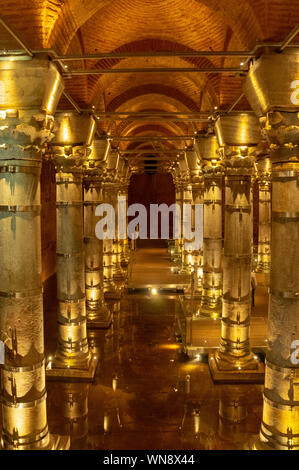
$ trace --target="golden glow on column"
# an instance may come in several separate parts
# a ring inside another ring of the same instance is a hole
[[[59,86],[61,82],[61,78],[59,74],[58,74],[54,83],[51,91],[48,100],[45,105],[45,108],[48,113],[52,114],[55,101],[58,89]]]
[[[70,141],[71,143],[72,136],[70,120],[69,116],[65,116],[62,121],[61,124],[61,132],[63,139],[64,144],[67,145]]]

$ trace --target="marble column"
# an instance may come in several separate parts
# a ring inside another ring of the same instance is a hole
[[[260,117],[263,133],[270,143],[272,168],[272,226],[270,292],[268,335],[268,349],[266,359],[266,367],[262,423],[259,437],[254,447],[260,449],[299,450],[299,356],[298,352],[299,336],[299,274],[298,270],[299,258],[298,244],[299,238],[299,156],[298,147],[299,143],[298,120],[299,103],[297,83],[299,62],[298,50],[287,50],[283,54],[272,53],[266,54],[252,64],[244,88],[247,97],[256,114]]]
[[[47,377],[54,379],[73,379],[90,381],[94,378],[97,360],[88,349],[85,286],[85,272],[83,230],[83,189],[82,184],[83,178],[82,167],[83,163],[91,152],[90,148],[95,130],[95,120],[87,114],[63,113],[57,115],[58,129],[52,144],[52,149],[56,166],[57,259],[57,288],[58,310],[58,340],[57,349],[54,357],[47,365]]]
[[[47,423],[43,315],[43,301],[41,255],[41,223],[40,176],[43,152],[46,144],[53,138],[54,118],[55,109],[63,89],[62,80],[56,68],[43,56],[36,56],[32,61],[0,61],[0,82],[5,92],[0,94],[0,254],[1,261],[0,280],[0,338],[5,344],[5,354],[4,363],[1,367],[2,448],[10,450],[58,449],[69,447],[69,438],[50,435]]]
[[[251,351],[250,344],[251,285],[251,259],[252,255],[251,246],[251,213],[250,192],[255,153],[255,146],[259,143],[260,135],[257,119],[254,115],[241,115],[220,117],[216,122],[216,132],[221,151],[226,173],[225,184],[225,229],[223,275],[223,292],[220,347],[216,353],[209,356],[209,363],[214,382],[222,382],[263,381],[263,367],[255,358]]]
[[[104,297],[103,262],[103,241],[96,237],[95,229],[98,218],[95,215],[96,207],[103,202],[102,189],[102,178],[105,159],[109,146],[104,140],[94,140],[92,147],[92,152],[84,164],[84,234],[85,256],[85,284],[87,317],[87,328],[107,328],[111,325],[112,317],[111,313],[105,302]]]

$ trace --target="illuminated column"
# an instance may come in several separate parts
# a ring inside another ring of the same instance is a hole
[[[200,138],[199,146],[203,161],[204,183],[205,187],[204,198],[204,234],[203,255],[204,259],[203,272],[203,283],[202,302],[200,314],[213,318],[221,317],[222,305],[222,182],[223,168],[218,153],[218,146],[216,136],[210,136]]]
[[[204,189],[203,185],[202,172],[198,155],[194,149],[188,149],[185,153],[190,181],[191,192],[191,196],[186,202],[192,205],[192,232],[195,232],[195,205],[203,205],[203,197]],[[187,263],[194,269],[194,295],[200,295],[202,290],[202,282],[201,284],[202,276],[202,246],[192,248],[189,252]]]
[[[57,286],[58,308],[58,342],[55,357],[47,364],[47,376],[54,378],[93,380],[97,361],[92,357],[88,347],[85,296],[85,273],[83,231],[83,211],[82,164],[90,153],[90,148],[95,128],[95,121],[88,114],[64,113],[56,117],[59,127],[52,145],[56,167],[56,199],[57,231]]]
[[[192,205],[192,187],[190,183],[188,164],[185,153],[178,161],[178,165],[180,178],[180,182],[179,183],[181,192],[180,196],[181,220],[181,237],[180,244],[181,260],[180,273],[187,273],[191,266],[192,260],[192,256],[189,250],[185,248],[184,220],[184,209],[183,211],[184,204]]]
[[[178,176],[177,177],[178,169],[177,167],[174,173],[175,194],[176,200],[176,204],[179,210],[177,215],[175,215],[176,219],[180,219],[181,221],[182,207],[182,198],[183,200],[182,191],[182,187],[181,182]],[[178,266],[180,266],[182,261],[181,242],[181,236],[177,238],[175,238],[175,246],[173,260],[176,264]],[[181,228],[181,222],[177,222],[180,226]]]
[[[119,197],[122,184],[122,179],[125,169],[125,161],[123,158],[119,158],[117,168],[115,189],[112,194],[113,203],[115,212],[115,231],[114,254],[114,272],[113,277],[116,283],[120,287],[124,287],[125,276],[123,270],[121,266],[121,247],[122,241],[120,237],[119,231],[121,228],[121,226],[119,230],[119,216],[122,216],[119,213],[119,209],[122,210],[119,206],[118,195]]]
[[[128,205],[128,191],[130,179],[130,173],[129,168],[130,167],[126,166],[124,174],[120,184],[119,195],[123,200],[122,204],[125,212],[127,215]],[[127,270],[130,256],[128,239],[127,232],[128,222],[126,214],[125,216],[126,238],[120,240],[121,252],[121,265],[123,269]]]
[[[226,169],[225,190],[225,229],[223,275],[223,292],[220,347],[217,353],[209,355],[209,363],[214,381],[236,382],[263,381],[263,367],[254,357],[250,348],[251,280],[251,239],[252,233],[250,225],[251,221],[250,187],[254,161],[255,147],[261,137],[257,118],[250,114],[241,115],[220,117],[216,122],[216,132]]]
[[[264,55],[253,63],[245,83],[245,93],[254,111],[260,118],[264,134],[270,143],[272,168],[272,230],[271,253],[270,294],[268,330],[268,348],[266,360],[266,368],[262,424],[259,439],[255,446],[260,449],[299,449],[299,364],[295,341],[299,341],[299,273],[298,269],[299,261],[298,243],[299,239],[299,152],[298,113],[299,109],[298,76],[299,58],[298,49],[285,51],[281,54],[273,53]]]
[[[0,339],[5,342],[5,362],[1,369],[2,436],[1,443],[4,449],[54,449],[69,448],[69,439],[50,436],[47,423],[44,346],[42,281],[41,277],[40,176],[44,144],[52,140],[54,123],[53,115],[63,87],[60,75],[52,64],[42,56],[29,61],[0,61],[0,84],[2,92],[0,96],[0,254],[1,261],[0,280]]]
[[[84,165],[84,233],[85,255],[85,285],[87,316],[87,326],[90,328],[108,328],[112,322],[111,313],[104,301],[103,262],[103,240],[96,238],[95,228],[98,220],[95,215],[96,207],[103,202],[102,193],[102,182],[101,178],[109,146],[104,140],[94,140],[92,147],[92,152]]]
[[[103,240],[103,261],[104,283],[104,288],[105,298],[114,299],[120,299],[120,288],[116,285],[114,275],[115,247],[116,243],[115,242],[116,232],[113,240],[108,238]],[[118,152],[110,149],[107,159],[107,163],[105,169],[105,173],[103,177],[103,202],[109,204],[115,208],[117,199],[118,184],[115,180],[118,166],[119,156]]]
[[[182,237],[182,262],[181,271],[182,273],[191,271],[192,266],[194,266],[194,252],[190,247],[188,248],[187,244],[189,240],[186,239],[186,235],[183,230]],[[182,202],[183,202],[181,213],[182,221],[183,221],[183,204],[189,205],[192,209],[192,185],[187,183],[183,186],[183,198]]]
[[[259,216],[258,239],[258,260],[257,271],[268,274],[270,273],[271,255],[271,250],[270,246],[271,242],[271,163],[269,157],[261,160],[257,162],[258,174],[259,196]]]

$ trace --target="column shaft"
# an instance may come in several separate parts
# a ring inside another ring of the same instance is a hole
[[[299,254],[297,246],[299,237],[299,189],[298,185],[299,171],[299,163],[290,161],[282,163],[273,161],[273,186],[272,195],[273,199],[272,216],[272,238],[271,249],[272,257],[268,336],[268,350],[267,354],[263,414],[260,436],[261,443],[277,449],[299,449],[299,389],[298,358],[296,358],[296,340],[298,343],[299,319],[299,276],[298,272]]]
[[[270,247],[271,239],[271,184],[268,179],[259,178],[259,216],[258,239],[258,271],[263,272],[268,274],[270,272],[271,256],[271,251]]]
[[[228,174],[225,181],[225,227],[224,250],[223,281],[223,301],[221,335],[219,357],[228,359],[226,367],[240,367],[251,358],[250,353],[249,335],[251,303],[250,290],[251,282],[250,278],[251,274],[251,209],[250,198],[251,176],[246,174],[238,176]]]
[[[82,168],[70,169],[64,167],[59,169],[56,176],[57,192],[57,283],[58,309],[58,348],[53,367],[88,368],[90,356],[88,349],[86,323],[85,290],[84,254],[83,235],[83,212],[82,189]]]
[[[204,180],[205,184],[204,201],[204,233],[203,256],[203,288],[201,314],[211,316],[215,318],[221,315],[222,301],[222,174],[205,173]]]
[[[101,182],[98,175],[89,174],[85,171],[84,184],[84,234],[85,256],[85,286],[87,314],[87,327],[91,327],[107,328],[111,323],[111,314],[104,301],[103,261],[103,241],[97,238],[95,232],[95,228],[97,221],[95,215],[96,207],[102,203],[102,195]]]
[[[43,324],[43,302],[41,272],[40,186],[41,150],[24,151],[16,149],[6,160],[2,159],[0,169],[0,252],[1,261],[0,282],[0,328],[1,338],[6,343],[5,362],[1,369],[2,419],[3,426],[2,435],[2,446],[7,449],[35,449],[49,447],[50,437],[47,424]],[[7,119],[0,124],[10,127],[18,124],[18,119]],[[18,143],[25,147],[27,138]],[[3,159],[3,149],[0,155]]]

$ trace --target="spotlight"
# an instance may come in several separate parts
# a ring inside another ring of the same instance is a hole
[[[152,288],[151,291],[151,295],[155,296],[159,293],[158,292],[156,288]]]

